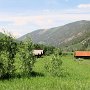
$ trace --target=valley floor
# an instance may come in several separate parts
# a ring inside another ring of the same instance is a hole
[[[49,61],[52,56],[46,56],[42,58],[39,58],[35,64],[34,69],[34,71],[38,73],[37,75],[30,78],[20,78],[12,79],[8,81],[9,80],[0,81],[0,90],[90,90],[90,59],[88,60],[84,60],[82,59],[79,61],[74,58],[73,57],[72,55],[68,55],[66,56],[62,56],[62,58],[61,58],[63,62],[63,63],[62,67],[65,74],[65,76],[59,77],[54,77],[50,76],[48,72],[46,72],[44,68],[45,64]]]

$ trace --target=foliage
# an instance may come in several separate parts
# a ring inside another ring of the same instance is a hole
[[[54,54],[57,56],[58,55],[62,55],[62,50],[59,48],[55,48],[54,50]]]
[[[53,54],[54,52],[55,47],[53,46],[48,46],[41,44],[34,44],[34,49],[40,49],[44,50],[44,54],[47,55]]]
[[[63,62],[62,66],[64,69],[64,71],[68,72],[68,75],[65,77],[53,77],[50,75],[49,75],[47,71],[45,71],[44,67],[45,63],[50,61],[52,57],[52,55],[50,56],[46,56],[42,58],[38,58],[37,63],[36,61],[34,68],[32,69],[36,72],[44,74],[44,76],[39,76],[37,75],[36,77],[26,78],[17,78],[9,80],[3,80],[5,81],[0,80],[0,89],[3,90],[90,90],[90,59],[88,60],[84,60],[83,58],[83,61],[74,61],[74,59],[72,55],[62,56],[61,58]]]
[[[59,57],[59,52],[57,50],[52,57],[50,62],[45,65],[45,69],[53,76],[58,76],[58,77],[62,75],[62,66],[61,68],[62,64],[62,61],[60,55]]]
[[[1,75],[0,76],[4,76],[6,73],[8,78],[9,77],[13,76],[15,72],[15,68],[14,64],[15,60],[14,59],[16,54],[17,48],[17,44],[13,37],[10,35],[8,36],[6,35],[2,38],[0,38],[0,48],[1,46],[0,51],[0,56],[1,70]],[[5,57],[6,57],[6,58],[5,59]]]
[[[26,40],[28,41],[22,42],[18,42],[10,35],[6,35],[2,38],[0,38],[0,78],[10,78],[14,76],[15,76],[16,72],[16,70],[17,64],[15,64],[17,59],[20,60],[22,65],[21,66],[23,67],[21,67],[23,71],[22,70],[23,74],[27,75],[31,75],[30,74],[32,71],[32,67],[33,67],[35,62],[35,58],[32,53],[33,49],[33,44],[31,40],[31,39]],[[19,59],[16,57],[19,56]]]
[[[21,42],[20,45],[19,51],[20,57],[18,58],[22,60],[22,67],[23,71],[22,71],[25,76],[29,76],[31,74],[33,66],[35,62],[35,57],[34,57],[32,52],[33,50],[33,44],[31,40],[32,39],[27,39],[25,42]]]
[[[90,44],[90,39],[87,40],[83,42],[83,46],[81,48],[82,51],[87,50],[87,49]],[[90,48],[90,47],[89,46],[89,48]]]

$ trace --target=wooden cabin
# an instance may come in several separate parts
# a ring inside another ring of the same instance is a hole
[[[75,51],[74,56],[76,58],[90,58],[90,51]]]
[[[44,51],[42,50],[33,50],[33,55],[38,56],[36,57],[41,57],[44,53]]]

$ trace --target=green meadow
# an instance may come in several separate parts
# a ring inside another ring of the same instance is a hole
[[[41,58],[39,58],[37,59],[35,64],[34,65],[33,71],[33,76],[29,78],[24,77],[22,78],[16,78],[8,80],[0,80],[0,90],[90,90],[90,59],[76,59],[72,56],[74,55],[66,55],[61,57],[62,62],[63,61],[62,65],[63,71],[63,75],[60,77],[54,77],[49,74],[51,73],[48,73],[45,69],[45,63],[46,65],[48,61],[49,62],[52,56],[52,55],[50,56],[44,56]]]

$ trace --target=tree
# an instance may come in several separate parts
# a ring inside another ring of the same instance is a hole
[[[17,48],[17,43],[14,38],[10,35],[8,36],[9,35],[4,35],[4,37],[0,39],[0,47],[3,47],[1,48],[0,49],[1,49],[0,52],[0,62],[1,68],[0,69],[2,70],[0,70],[2,74],[1,76],[7,75],[5,76],[7,77],[12,77],[13,76],[15,72],[15,68],[14,64],[15,60],[14,59],[16,54]]]
[[[61,68],[62,64],[61,56],[58,55],[60,54],[56,51],[53,55],[50,62],[45,65],[45,69],[53,76],[58,76],[58,77],[62,75],[62,66]]]
[[[23,73],[24,76],[30,76],[31,73],[35,62],[35,57],[33,55],[33,44],[30,38],[27,38],[25,41],[20,43],[20,46],[19,51],[20,57],[22,61],[22,65]]]

